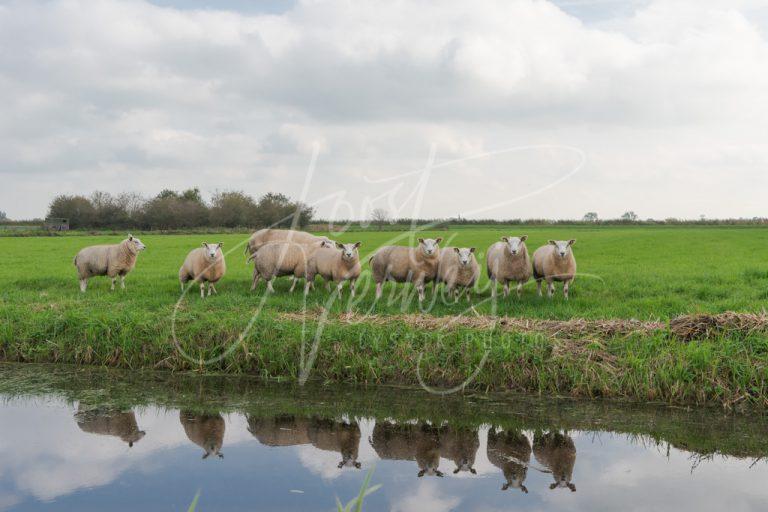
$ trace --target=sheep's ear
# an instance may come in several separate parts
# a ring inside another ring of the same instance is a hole
[[[460,253],[460,249],[457,247],[452,248],[454,249],[454,251],[458,254]]]
[[[556,241],[554,240],[548,240],[548,244],[552,245],[556,245]]]
[[[202,244],[201,245],[207,248],[208,247],[208,243],[206,242],[202,242]]]
[[[526,235],[524,235],[520,237],[521,242],[523,242],[527,240],[528,238],[528,236]]]
[[[509,241],[509,238],[505,236],[500,239],[506,243],[510,242]]]
[[[439,237],[435,239],[436,244],[437,244],[441,243],[443,239],[442,237]]]
[[[358,248],[360,247],[362,242],[359,241],[354,244],[354,248]]]
[[[219,242],[218,244],[217,242],[218,247],[222,247],[223,246],[223,242]]]
[[[418,241],[421,245],[422,244],[424,243],[424,239],[423,238],[419,238]]]
[[[575,244],[576,243],[576,239],[571,239],[569,240],[568,241],[568,245],[571,246]]]
[[[128,236],[128,240],[131,241],[132,241],[134,237],[133,236],[133,235],[129,233]]]
[[[470,252],[470,253],[474,253],[476,250],[476,248],[475,247],[471,247],[469,248]]]
[[[338,242],[335,243],[335,244],[337,248],[344,250],[342,249],[344,249],[344,245],[342,243]]]

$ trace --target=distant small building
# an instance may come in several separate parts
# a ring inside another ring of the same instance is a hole
[[[45,229],[53,231],[67,231],[70,229],[69,222],[69,218],[58,218],[50,217],[45,219],[44,224]]]

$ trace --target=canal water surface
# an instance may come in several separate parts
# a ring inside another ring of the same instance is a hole
[[[292,387],[244,379],[136,374],[0,365],[0,510],[126,510],[186,510],[199,492],[197,510],[334,511],[337,498],[345,503],[358,494],[369,471],[371,486],[379,486],[364,499],[364,511],[498,511],[502,510],[633,511],[747,511],[768,509],[768,443],[765,417],[757,413],[724,414],[720,409],[682,409],[496,395],[433,396],[422,391],[386,388]]]

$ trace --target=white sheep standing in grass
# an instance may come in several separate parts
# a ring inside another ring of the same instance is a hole
[[[273,242],[290,242],[300,244],[307,244],[312,245],[322,240],[333,242],[325,236],[318,236],[302,231],[286,229],[279,229],[265,228],[257,231],[252,234],[247,243],[245,249],[245,253],[250,255],[248,262],[256,251],[265,244]]]
[[[305,287],[305,294],[307,294],[316,274],[322,276],[326,281],[327,287],[331,281],[337,283],[337,290],[341,293],[344,281],[348,280],[350,284],[351,297],[355,297],[355,283],[361,272],[361,267],[358,249],[362,242],[344,244],[337,242],[335,248],[321,248],[316,251],[310,262]]]
[[[294,279],[290,291],[293,291],[298,279],[307,279],[309,263],[315,252],[323,247],[328,247],[329,243],[323,239],[313,244],[301,244],[289,242],[271,242],[262,246],[248,258],[254,260],[254,269],[251,290],[255,290],[261,277],[267,281],[267,289],[270,293],[275,291],[272,284],[273,278],[291,275]],[[312,283],[307,281],[310,288]]]
[[[376,284],[376,298],[381,298],[383,283],[388,280],[401,283],[406,282],[412,282],[418,290],[419,302],[423,301],[425,284],[436,279],[440,257],[439,244],[443,238],[431,239],[418,238],[419,245],[415,247],[393,246],[382,246],[369,260],[374,280]]]
[[[456,301],[461,297],[461,293],[466,292],[466,298],[470,301],[470,292],[477,282],[480,275],[480,269],[474,253],[476,249],[474,247],[468,248],[446,247],[440,250],[440,259],[436,284],[441,283],[445,284],[449,294],[453,294]]]
[[[552,298],[555,288],[554,281],[563,282],[563,291],[566,301],[569,296],[569,287],[576,274],[576,261],[571,248],[576,243],[575,239],[564,241],[549,240],[548,244],[537,249],[534,253],[533,259],[534,277],[537,281],[538,295],[542,296],[542,279],[548,283],[548,297]]]
[[[497,282],[501,282],[503,286],[503,294],[506,298],[509,294],[509,281],[517,282],[517,296],[521,297],[523,285],[530,280],[532,273],[531,262],[526,244],[527,236],[517,237],[502,237],[501,241],[495,243],[489,247],[486,256],[487,273],[490,281],[492,296],[497,297]]]
[[[208,296],[210,296],[212,291],[217,294],[215,284],[224,277],[226,270],[225,258],[221,248],[223,244],[221,242],[213,244],[203,242],[201,247],[192,250],[187,256],[179,271],[179,279],[182,292],[186,283],[191,280],[195,282],[199,283],[201,299],[205,297],[205,285],[208,284]]]
[[[119,275],[121,282],[121,288],[125,289],[125,277],[135,266],[138,253],[147,247],[140,240],[129,233],[129,237],[118,244],[89,246],[79,251],[73,261],[78,273],[81,293],[86,291],[88,279],[95,276],[108,276],[111,280],[111,290],[115,290],[115,282]]]

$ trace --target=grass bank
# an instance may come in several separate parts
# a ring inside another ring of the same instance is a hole
[[[558,333],[463,326],[449,329],[406,322],[398,315],[420,313],[411,287],[387,285],[384,299],[375,304],[366,265],[358,298],[338,300],[324,291],[314,291],[305,302],[300,294],[287,294],[288,282],[278,282],[274,296],[248,292],[251,270],[243,263],[241,234],[144,236],[148,248],[127,280],[128,291],[109,292],[107,280],[94,280],[87,294],[79,294],[72,258],[82,246],[116,241],[114,236],[3,239],[4,263],[0,268],[0,359],[8,361],[81,363],[133,368],[155,368],[255,374],[269,378],[297,379],[311,354],[312,340],[319,340],[310,376],[333,382],[424,384],[442,388],[461,384],[485,362],[468,387],[481,390],[518,390],[582,397],[612,397],[643,401],[768,405],[768,337],[763,330],[719,330],[684,342],[664,328],[646,332]],[[762,311],[768,294],[768,264],[759,256],[768,241],[768,230],[754,227],[613,227],[555,226],[525,228],[531,250],[551,238],[578,238],[575,251],[580,271],[570,301],[538,299],[530,282],[523,297],[490,302],[485,277],[480,281],[481,292],[471,307],[436,298],[421,313],[436,317],[504,315],[523,320],[633,320],[664,325],[680,314]],[[192,293],[179,301],[177,270],[187,252],[202,241],[224,241],[230,270],[218,288],[221,294],[203,302]],[[450,245],[477,246],[481,261],[487,247],[507,232],[499,228],[421,233],[417,236],[443,236]],[[342,241],[363,241],[363,255],[386,243],[409,244],[409,239],[400,231],[341,234]],[[328,311],[328,322],[289,316],[304,311]],[[339,316],[348,312],[362,316],[374,313],[377,321],[345,322]],[[172,335],[174,328],[179,345],[188,357],[179,354]]]

